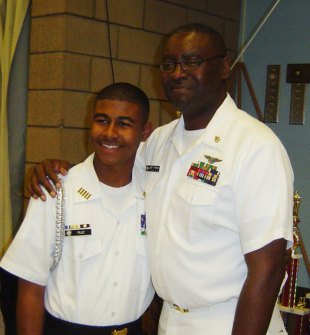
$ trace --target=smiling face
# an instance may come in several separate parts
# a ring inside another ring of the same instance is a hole
[[[227,58],[217,58],[209,61],[204,61],[197,69],[184,71],[178,63],[175,72],[162,73],[162,82],[167,96],[171,103],[175,105],[184,115],[185,125],[188,125],[187,129],[197,129],[205,127],[226,96],[226,86],[225,81],[229,74],[229,67]],[[163,57],[163,62],[179,62],[183,60],[194,60],[208,58],[223,54],[224,51],[219,49],[207,34],[192,32],[180,32],[171,36],[165,45]]]
[[[96,102],[91,130],[91,138],[95,152],[94,165],[97,174],[100,180],[102,175],[109,173],[110,174],[117,170],[121,170],[123,174],[131,173],[134,162],[137,149],[141,141],[146,140],[149,133],[149,124],[144,122],[141,108],[139,105],[125,101],[103,99]]]

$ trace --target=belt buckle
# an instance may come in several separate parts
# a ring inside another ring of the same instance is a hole
[[[129,329],[125,328],[121,330],[116,330],[112,331],[111,335],[126,335],[128,334],[128,330]]]
[[[189,311],[187,308],[183,308],[175,304],[173,304],[173,307],[178,311],[181,313],[188,313]]]

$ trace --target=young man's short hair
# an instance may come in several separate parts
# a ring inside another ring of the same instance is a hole
[[[143,124],[145,124],[148,119],[150,106],[148,97],[146,95],[141,89],[136,86],[129,83],[123,82],[115,83],[109,85],[105,87],[96,94],[94,102],[96,104],[100,100],[111,100],[124,101],[138,105],[141,109],[142,117]]]

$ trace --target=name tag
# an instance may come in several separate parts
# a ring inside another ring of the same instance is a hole
[[[78,236],[91,235],[91,229],[80,229],[78,230],[66,230],[65,232],[65,236]]]
[[[67,237],[74,236],[78,236],[91,235],[91,229],[90,224],[74,224],[72,225],[66,225],[65,228],[65,236],[69,236]]]
[[[147,165],[146,167],[146,171],[151,172],[159,172],[160,170],[160,166],[151,165]]]

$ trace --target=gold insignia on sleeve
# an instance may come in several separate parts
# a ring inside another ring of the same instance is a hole
[[[91,197],[91,194],[82,187],[76,192],[79,194],[84,198],[87,200]]]
[[[221,162],[222,160],[215,157],[212,157],[208,155],[204,155],[204,156],[208,161],[209,164],[218,163],[216,162]]]

